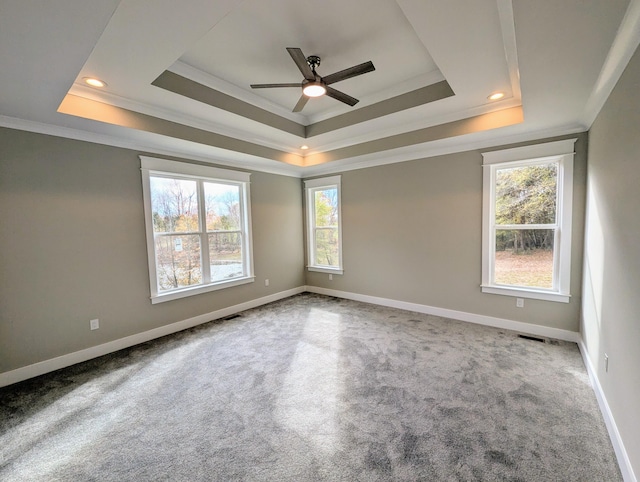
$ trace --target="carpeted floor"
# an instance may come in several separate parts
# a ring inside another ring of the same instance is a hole
[[[311,294],[303,294],[245,312],[230,321],[214,322],[0,390],[0,481],[197,481],[201,480],[328,481],[424,480],[431,481],[621,481],[615,456],[576,344],[553,341],[542,343],[518,338],[515,333],[421,314]]]

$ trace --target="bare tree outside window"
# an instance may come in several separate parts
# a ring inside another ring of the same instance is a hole
[[[156,261],[159,290],[167,290],[200,284],[202,280],[199,228],[198,202],[196,182],[191,180],[175,179],[160,177],[150,177],[153,228],[155,235]]]
[[[151,301],[154,304],[229,288],[254,282],[250,216],[250,173],[200,164],[174,161],[140,155],[141,166]]]

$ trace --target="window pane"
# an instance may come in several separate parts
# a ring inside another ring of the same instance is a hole
[[[337,226],[338,222],[338,193],[337,188],[328,188],[321,190],[315,191],[315,219],[317,227],[333,226]]]
[[[211,277],[212,281],[218,281],[244,276],[242,249],[242,236],[240,232],[225,233],[212,233],[208,234],[209,242],[210,263]]]
[[[543,230],[496,230],[495,272],[495,283],[498,284],[553,289],[553,262],[554,230]]]
[[[337,228],[319,228],[315,230],[315,265],[326,266],[339,267],[339,255],[338,232]]]
[[[550,163],[542,165],[536,165],[496,170],[496,224],[555,224],[556,220],[557,163]]]
[[[153,227],[155,233],[170,232],[199,232],[197,185],[195,181],[157,177],[150,177],[151,196]]]
[[[236,185],[221,184],[208,182],[204,182],[204,191],[206,206],[206,227],[207,231],[225,230],[241,230],[240,202],[240,187]]]
[[[158,285],[160,291],[164,291],[182,287],[186,287],[201,284],[202,280],[200,253],[200,240],[198,235],[173,235],[171,236],[158,236],[155,240]]]

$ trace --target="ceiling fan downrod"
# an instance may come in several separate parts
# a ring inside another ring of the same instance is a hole
[[[306,60],[315,75],[317,75],[316,70],[316,68],[320,66],[321,60],[322,59],[318,56],[313,55],[306,57]]]

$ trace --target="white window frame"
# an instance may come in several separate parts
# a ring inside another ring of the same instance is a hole
[[[251,223],[250,188],[250,173],[243,172],[144,156],[139,156],[141,161],[143,195],[151,298],[152,304],[164,302],[249,283],[254,282],[253,253]],[[203,280],[202,284],[160,292],[158,285],[155,246],[155,235],[153,227],[150,182],[150,178],[154,175],[172,178],[194,180],[198,181],[198,185],[200,229],[197,233],[189,233],[200,235],[201,253],[201,265],[203,269]],[[202,187],[204,181],[231,184],[240,186],[240,206],[242,214],[242,247],[244,272],[243,276],[227,281],[211,281],[209,272],[208,247],[204,199]]]
[[[342,228],[341,195],[341,176],[334,176],[309,180],[304,181],[306,194],[307,240],[308,261],[307,268],[310,271],[321,272],[333,274],[343,274]],[[337,188],[338,217],[338,252],[339,262],[337,267],[328,266],[317,263],[315,259],[315,232],[316,228],[315,215],[315,192],[330,188]]]
[[[574,145],[577,139],[564,140],[504,150],[483,153],[483,215],[482,270],[482,292],[486,293],[568,303],[570,299],[572,214]],[[547,225],[526,225],[526,229],[554,229],[554,271],[553,288],[548,289],[499,285],[494,282],[495,240],[496,227],[495,220],[495,196],[496,172],[500,169],[547,163],[558,162],[558,175],[556,213],[556,224],[551,228]]]

